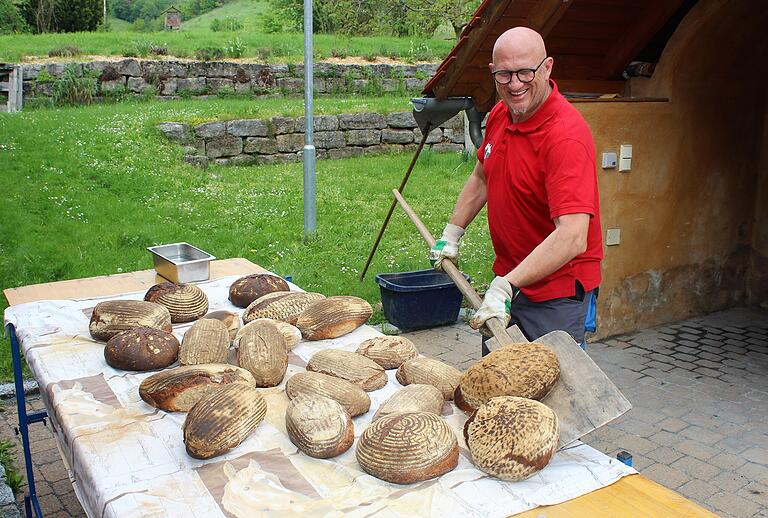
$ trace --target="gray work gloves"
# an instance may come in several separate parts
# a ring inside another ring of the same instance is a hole
[[[429,257],[431,263],[435,269],[442,270],[442,260],[446,258],[450,259],[454,264],[458,264],[459,244],[460,238],[465,234],[465,229],[459,226],[448,223],[445,228],[441,237],[430,250]]]
[[[496,277],[494,278],[485,294],[482,305],[475,313],[469,323],[472,328],[480,331],[484,336],[493,336],[484,324],[489,318],[499,318],[506,328],[511,318],[510,311],[512,301],[516,298],[520,291],[518,288],[512,285],[503,277]]]

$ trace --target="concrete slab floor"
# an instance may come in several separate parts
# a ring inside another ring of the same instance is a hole
[[[623,416],[583,438],[587,443],[611,457],[624,449],[632,454],[634,466],[644,475],[672,489],[723,517],[768,517],[768,333],[768,312],[753,306],[727,310],[702,317],[657,327],[588,344],[587,352],[632,402],[633,408]],[[42,509],[46,517],[86,516],[74,495],[49,426],[35,424],[30,427],[35,476]],[[461,321],[451,326],[405,333],[425,355],[442,360],[464,370],[480,357],[480,336]],[[0,401],[0,439],[14,441],[17,445],[17,465],[24,466],[19,439],[12,431],[18,423],[14,400]],[[43,409],[38,395],[27,398],[31,409]]]

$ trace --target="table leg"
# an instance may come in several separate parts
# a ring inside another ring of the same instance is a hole
[[[41,518],[42,514],[37,497],[29,441],[29,434],[28,425],[35,422],[45,422],[48,413],[43,411],[27,414],[21,362],[21,352],[14,326],[9,324],[9,329],[14,376],[17,407],[19,422],[17,433],[21,435],[28,486],[28,493],[25,497],[25,512],[27,517],[31,518],[33,508],[36,517]]]

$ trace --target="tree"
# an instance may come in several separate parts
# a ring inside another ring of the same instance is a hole
[[[29,27],[20,12],[16,4],[11,0],[0,0],[0,34],[8,34],[28,31]]]
[[[416,14],[421,18],[426,20],[433,19],[445,20],[449,22],[454,30],[457,40],[464,28],[469,22],[474,12],[480,4],[480,0],[420,0],[417,2],[413,0],[388,0],[395,4],[399,4],[403,8]]]

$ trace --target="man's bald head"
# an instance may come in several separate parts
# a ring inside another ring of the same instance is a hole
[[[547,55],[544,40],[538,32],[526,27],[515,27],[504,32],[496,41],[493,48],[492,58],[495,63],[497,56],[510,52],[514,52],[519,55],[528,55],[532,58],[538,61],[542,60]]]

